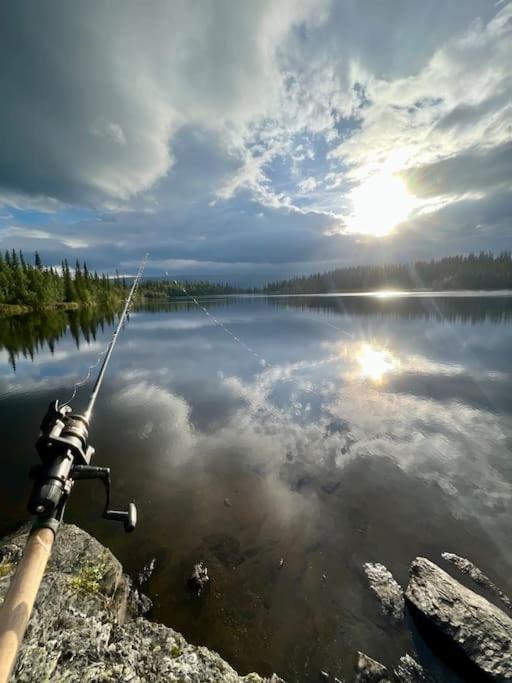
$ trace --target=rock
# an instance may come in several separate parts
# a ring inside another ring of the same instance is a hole
[[[208,571],[206,567],[203,562],[200,562],[194,566],[191,576],[189,577],[188,584],[191,590],[193,590],[199,596],[207,585],[209,581]]]
[[[502,683],[512,680],[512,619],[485,599],[466,588],[429,560],[419,557],[412,563],[409,583],[405,594],[408,601],[419,613],[433,629],[447,640],[481,676],[487,676],[492,680]]]
[[[375,593],[380,601],[383,612],[391,617],[394,621],[399,622],[403,619],[404,609],[404,599],[403,590],[386,567],[378,563],[364,563],[363,568],[368,578],[371,588]]]
[[[156,558],[152,558],[143,566],[142,570],[138,574],[135,583],[138,589],[142,588],[149,580],[154,572],[156,565]]]
[[[398,683],[424,683],[427,679],[422,667],[417,663],[415,659],[408,654],[401,657],[399,663],[398,668],[394,670],[395,677]]]
[[[328,673],[324,671],[320,671],[320,677],[324,680],[329,680],[329,675]]]
[[[132,588],[129,594],[128,601],[128,612],[131,617],[134,618],[138,616],[147,616],[151,611],[153,607],[153,603],[150,598],[136,588]]]
[[[141,617],[131,618],[129,602],[133,589],[119,562],[109,550],[76,526],[64,524],[59,531],[51,558],[41,586],[17,663],[13,679],[18,683],[32,683],[36,681],[56,681],[70,683],[95,683],[121,681],[134,683],[172,681],[215,683],[265,683],[256,673],[242,677],[218,655],[204,647],[190,645],[177,631]],[[27,537],[29,527],[24,527],[0,544],[0,556],[3,562],[17,562]],[[0,576],[0,603],[4,599],[12,571]],[[267,683],[279,683],[280,679],[273,677]]]
[[[385,666],[361,652],[358,652],[358,656],[356,666],[356,672],[355,683],[390,683],[390,681],[387,668]]]
[[[509,610],[512,610],[512,602],[496,585],[492,580],[488,577],[475,565],[470,561],[455,554],[445,552],[441,554],[444,559],[449,562],[464,574],[469,576],[476,584],[487,589],[493,594],[500,599]]]

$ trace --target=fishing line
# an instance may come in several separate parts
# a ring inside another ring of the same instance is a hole
[[[80,380],[74,383],[71,396],[66,402],[60,404],[61,407],[67,406],[73,401],[77,394],[79,388],[86,384],[90,378],[93,370],[98,367],[100,363],[103,356],[107,353],[108,348],[107,346],[104,350],[99,353],[96,361],[92,365],[88,366],[85,376]]]
[[[188,292],[182,283],[174,280],[174,284],[179,287],[188,298],[210,319],[226,333],[232,340],[236,344],[243,348],[257,360],[262,367],[269,369],[281,370],[282,369],[262,356],[262,355],[233,332],[230,328],[208,311],[206,307],[201,304],[195,296]],[[309,380],[306,385],[303,378],[295,377],[289,374],[286,378],[281,377],[282,381],[287,381],[291,383],[296,383],[301,391],[305,393],[309,393],[315,396],[319,396],[319,389]],[[272,412],[272,410],[267,403],[266,409]],[[326,323],[333,327],[332,323]],[[345,333],[351,336],[349,333]]]
[[[249,353],[255,357],[263,367],[274,368],[278,369],[278,367],[266,359],[254,349],[248,345],[221,321],[212,314],[200,303],[196,297],[187,291],[183,284],[174,279],[173,283],[181,289],[186,296],[192,300],[197,307],[229,336],[230,336],[235,343],[241,346]],[[321,320],[324,324],[354,340],[356,339],[355,335],[340,328],[331,322],[326,320]]]
[[[103,378],[104,371],[118,336],[120,329],[125,329],[126,323],[129,319],[129,314],[133,305],[133,298],[138,286],[149,255],[146,254],[134,279],[133,284],[128,295],[124,301],[124,308],[115,330],[108,344],[98,355],[94,363],[88,367],[85,376],[81,379],[74,383],[71,396],[66,402],[59,404],[61,407],[68,406],[75,398],[79,389],[88,382],[92,374],[93,370],[99,366],[104,356],[108,356],[104,359],[104,364],[101,369],[96,382],[91,399],[91,403],[86,411],[90,414],[100,385]]]

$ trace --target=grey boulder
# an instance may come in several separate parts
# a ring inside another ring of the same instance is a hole
[[[500,683],[512,682],[512,619],[501,610],[485,599],[465,587],[428,559],[419,557],[412,563],[409,582],[405,595],[408,602],[417,610],[430,625],[453,645],[480,674]]]

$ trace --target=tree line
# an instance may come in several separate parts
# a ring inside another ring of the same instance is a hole
[[[188,294],[193,296],[214,295],[223,295],[245,293],[258,293],[260,290],[256,288],[243,288],[225,283],[213,283],[205,280],[189,281],[187,280],[178,282],[174,280],[166,279],[147,279],[142,281],[139,287],[139,295],[148,300],[158,300],[171,299],[185,295],[184,288]]]
[[[435,290],[474,289],[512,289],[512,252],[504,251],[497,255],[487,252],[443,258],[439,260],[421,261],[410,264],[371,265],[342,268],[322,273],[271,282],[260,288],[243,288],[224,283],[213,283],[205,280],[177,282],[169,279],[146,279],[140,283],[138,301],[165,300],[174,299],[185,295],[183,287],[189,295],[266,294],[311,294],[344,291],[351,292],[381,289],[431,289]],[[127,282],[117,274],[114,278],[89,270],[85,261],[76,260],[74,268],[70,267],[66,258],[59,267],[45,267],[37,251],[31,264],[22,251],[11,250],[0,254],[0,305],[28,306],[35,309],[55,306],[99,304],[109,306],[117,305],[127,294]]]
[[[0,254],[0,304],[27,306],[35,309],[62,304],[76,304],[81,305],[101,303],[107,305],[115,304],[124,294],[126,283],[124,279],[118,276],[112,279],[103,274],[99,275],[96,271],[90,272],[85,261],[76,260],[74,268],[70,267],[66,258],[59,267],[45,267],[38,253],[35,252],[33,263],[28,262],[21,250],[17,252],[13,249]]]
[[[267,283],[262,289],[262,293],[301,294],[312,294],[344,291],[349,292],[371,291],[377,289],[451,290],[460,289],[512,289],[512,255],[510,251],[504,251],[497,255],[487,252],[443,258],[439,260],[421,261],[410,264],[378,265],[357,266],[337,269],[327,272]]]

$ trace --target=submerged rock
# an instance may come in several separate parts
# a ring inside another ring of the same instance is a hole
[[[508,609],[512,610],[512,602],[498,587],[497,585],[469,560],[452,553],[445,552],[441,554],[444,559],[449,562],[464,574],[469,576],[476,584],[485,588],[501,600]]]
[[[399,666],[394,671],[396,680],[400,683],[423,683],[427,681],[427,678],[423,669],[416,661],[415,659],[408,654],[406,654],[400,658]]]
[[[358,652],[358,656],[356,664],[356,672],[355,683],[390,683],[390,681],[387,668],[385,666],[361,652]]]
[[[128,600],[128,610],[130,614],[135,617],[138,616],[147,616],[153,608],[153,603],[151,599],[136,588],[132,587]]]
[[[33,683],[37,681],[65,681],[69,683],[95,683],[101,681],[123,681],[155,683],[164,681],[246,683],[263,683],[267,680],[253,673],[242,677],[218,655],[204,647],[192,646],[178,633],[172,629],[140,617],[135,618],[129,606],[133,589],[119,562],[109,550],[76,526],[64,524],[59,531],[20,653],[13,678],[18,683]],[[8,587],[13,568],[6,566],[18,562],[28,534],[27,526],[4,541],[0,548],[1,565],[9,570],[0,574],[0,602],[2,602]],[[278,683],[279,679],[273,676],[269,681]]]
[[[461,653],[480,675],[502,683],[512,681],[512,619],[484,598],[467,589],[436,565],[427,559],[419,557],[412,563],[409,583],[405,594],[408,601],[428,623]]]
[[[154,572],[156,565],[156,558],[151,558],[143,567],[141,571],[137,574],[136,583],[137,588],[141,589],[149,580]]]
[[[197,593],[198,597],[206,587],[210,579],[209,579],[207,567],[205,566],[203,562],[200,562],[194,566],[191,576],[189,577],[188,584],[191,590]]]
[[[403,590],[386,567],[378,563],[364,563],[363,568],[368,578],[371,588],[375,593],[380,601],[383,612],[391,617],[395,621],[399,622],[403,619],[404,607],[404,597]]]

